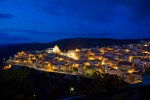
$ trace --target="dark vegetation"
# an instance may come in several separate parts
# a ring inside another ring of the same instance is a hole
[[[79,81],[76,80],[76,76],[72,76],[72,79],[66,79],[64,74],[49,73],[36,71],[36,70],[25,68],[23,68],[19,70],[11,68],[12,69],[6,70],[1,70],[0,77],[1,75],[0,82],[0,100],[48,100],[52,100],[78,95],[86,95],[86,98],[83,99],[92,100],[100,100],[107,97],[111,96],[122,91],[126,90],[128,85],[127,83],[123,81],[123,79],[116,76],[106,74],[102,75],[93,75],[94,79],[80,77],[81,80]],[[74,90],[75,91],[70,91],[71,86],[72,88],[73,86]]]
[[[150,74],[150,68],[148,67],[149,68],[145,68],[145,74]]]
[[[20,44],[12,46],[1,48],[0,49],[0,65],[2,62],[3,58],[9,58],[7,57],[12,56],[17,52],[23,50],[32,50],[30,51],[37,50],[42,50],[53,47],[56,45],[58,45],[62,51],[65,50],[80,48],[87,48],[100,46],[99,47],[105,46],[116,45],[131,44],[136,43],[141,41],[141,39],[131,39],[120,40],[116,39],[102,38],[71,38],[69,39],[64,39],[56,41],[49,43],[30,43]],[[142,40],[146,41],[150,41],[150,39],[142,39]]]

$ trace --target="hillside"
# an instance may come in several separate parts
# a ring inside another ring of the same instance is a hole
[[[0,44],[0,48],[2,48],[10,46],[16,45],[18,44]]]
[[[58,45],[62,51],[63,50],[73,49],[80,48],[87,48],[99,46],[99,47],[106,46],[115,45],[113,44],[118,45],[127,44],[140,42],[142,40],[146,41],[150,41],[150,39],[130,39],[120,40],[116,39],[102,38],[72,38],[68,39],[65,39],[59,40],[49,43],[28,43],[16,45],[2,48],[0,48],[0,63],[1,63],[3,58],[9,58],[7,57],[11,56],[17,52],[23,50],[42,50],[48,48],[55,47],[53,46]]]

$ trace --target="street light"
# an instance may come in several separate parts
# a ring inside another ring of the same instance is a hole
[[[74,92],[75,88],[74,90],[74,87],[70,87],[70,91],[71,93]]]

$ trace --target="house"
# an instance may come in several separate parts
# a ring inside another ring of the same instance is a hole
[[[120,61],[118,64],[119,68],[122,70],[127,70],[133,67],[134,63],[125,61]]]
[[[120,67],[125,67],[129,68],[133,66],[134,63],[125,61],[120,61],[119,64]]]
[[[132,60],[133,63],[138,64],[140,63],[140,59],[136,57],[133,57]]]
[[[83,75],[84,75],[84,70],[82,65],[80,63],[78,69],[78,74]]]
[[[150,67],[150,59],[143,59],[139,62],[139,66],[144,67]]]

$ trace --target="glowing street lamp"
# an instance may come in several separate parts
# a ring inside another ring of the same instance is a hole
[[[115,67],[113,68],[117,70],[118,68],[119,67]]]
[[[70,87],[70,91],[71,93],[74,92],[75,88],[74,90],[74,87]]]

